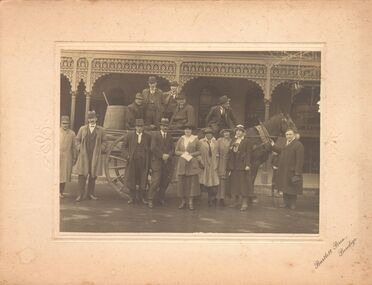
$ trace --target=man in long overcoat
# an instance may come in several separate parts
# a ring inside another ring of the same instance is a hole
[[[304,148],[302,144],[296,137],[294,131],[290,129],[286,131],[286,137],[287,141],[285,147],[279,147],[272,143],[272,147],[274,151],[279,153],[278,170],[276,180],[277,186],[279,191],[283,192],[283,196],[284,204],[280,206],[285,208],[295,209],[296,205],[297,195],[302,194],[303,190],[303,177],[302,177],[304,161]]]
[[[69,116],[61,116],[60,140],[60,198],[64,198],[64,191],[66,182],[71,182],[71,174],[73,165],[76,160],[77,155],[77,151],[75,141],[76,136],[74,132],[69,128],[70,124]]]
[[[106,150],[106,144],[107,142],[104,128],[96,124],[97,118],[95,111],[88,111],[88,124],[83,126],[79,129],[76,141],[79,154],[76,164],[76,171],[78,175],[78,181],[80,193],[76,200],[79,202],[85,198],[96,200],[97,198],[94,194],[95,183],[97,176],[102,175],[102,167],[103,159],[102,155]],[[88,177],[88,186],[87,193],[85,196],[85,188],[87,179]]]
[[[236,125],[236,120],[233,114],[232,110],[230,106],[230,99],[226,96],[224,95],[219,98],[217,106],[213,106],[210,110],[206,117],[206,126],[212,127],[215,137],[219,136],[219,132],[223,129],[233,129]]]
[[[149,202],[148,206],[153,209],[153,202],[156,196],[160,204],[164,204],[165,192],[168,187],[171,180],[172,175],[174,148],[174,144],[172,136],[168,132],[168,128],[169,122],[168,118],[163,118],[160,122],[160,131],[156,131],[152,136],[150,149],[151,153],[151,160],[150,167],[152,171],[151,177],[151,181],[149,193]]]
[[[160,121],[162,114],[164,110],[165,98],[163,91],[157,88],[157,81],[155,76],[150,76],[148,80],[149,88],[143,90],[142,93],[144,100],[145,112],[145,116],[144,120],[146,125],[151,126],[151,129],[155,129],[158,125]]]
[[[146,203],[146,190],[148,174],[149,165],[150,145],[151,139],[150,135],[144,132],[144,119],[136,119],[136,124],[135,131],[131,131],[124,137],[123,141],[122,150],[122,154],[123,158],[127,160],[128,164],[125,173],[125,182],[130,191],[130,197],[127,204],[132,204],[136,199],[137,193],[139,195],[143,203]],[[136,190],[138,186],[139,194]]]

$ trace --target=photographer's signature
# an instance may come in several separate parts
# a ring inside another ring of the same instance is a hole
[[[314,264],[315,269],[319,268],[329,257],[335,253],[340,257],[342,257],[347,251],[355,246],[357,239],[358,238],[348,239],[346,236],[341,239],[333,242],[332,247],[327,250],[320,259],[316,260]]]

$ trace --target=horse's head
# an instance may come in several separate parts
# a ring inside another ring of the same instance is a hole
[[[280,113],[276,115],[275,115],[269,119],[270,120],[264,123],[271,136],[275,136],[284,135],[285,133],[288,129],[292,129],[296,132],[297,132],[297,128],[295,124],[289,114],[285,113]]]
[[[298,131],[296,126],[291,117],[288,113],[281,113],[282,118],[281,121],[280,134],[284,135],[285,133],[288,129],[292,129],[295,133],[296,132]]]

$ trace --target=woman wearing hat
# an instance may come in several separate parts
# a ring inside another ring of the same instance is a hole
[[[220,133],[221,138],[218,138],[217,143],[218,165],[217,170],[220,182],[217,193],[217,197],[220,206],[224,206],[225,196],[228,190],[228,184],[229,178],[227,174],[227,167],[228,155],[232,139],[231,140],[232,133],[233,135],[233,130],[227,129],[223,129]]]
[[[179,209],[185,208],[187,199],[188,199],[188,205],[190,210],[194,209],[193,201],[194,197],[200,195],[199,175],[201,168],[200,170],[199,162],[197,158],[200,154],[200,143],[197,136],[192,134],[193,126],[184,126],[184,135],[180,137],[176,145],[175,150],[175,154],[179,156],[177,168],[176,172],[178,180],[178,194],[181,199],[181,204],[179,205]]]
[[[217,171],[218,163],[217,146],[217,142],[213,135],[213,129],[209,128],[204,129],[205,137],[200,140],[200,146],[201,162],[203,166],[202,170],[199,174],[199,180],[201,187],[207,191],[208,195],[208,206],[216,205],[216,201],[217,189],[220,182]]]
[[[251,199],[253,196],[250,168],[250,156],[252,149],[252,145],[244,138],[245,130],[243,125],[238,125],[235,129],[235,138],[232,140],[228,156],[227,170],[230,172],[230,185],[231,193],[233,197],[242,197],[241,211],[246,211],[248,207],[248,199]]]

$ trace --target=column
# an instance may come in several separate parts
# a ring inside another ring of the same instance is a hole
[[[174,63],[176,63],[176,76],[175,80],[180,84],[180,72],[181,74],[180,70],[182,62],[183,61],[178,60]]]
[[[76,91],[71,91],[71,106],[70,119],[71,125],[70,123],[70,128],[73,129],[74,127],[75,112],[76,106]]]
[[[85,112],[85,124],[87,124],[87,118],[88,112],[90,109],[91,96],[91,92],[85,92],[86,99]]]
[[[270,116],[269,112],[270,110],[271,89],[271,71],[272,65],[271,63],[267,65],[266,77],[265,90],[264,103],[265,101],[265,121],[269,120]],[[266,161],[263,168],[262,169],[261,178],[261,182],[264,184],[268,184],[268,174],[270,167],[270,162]]]

